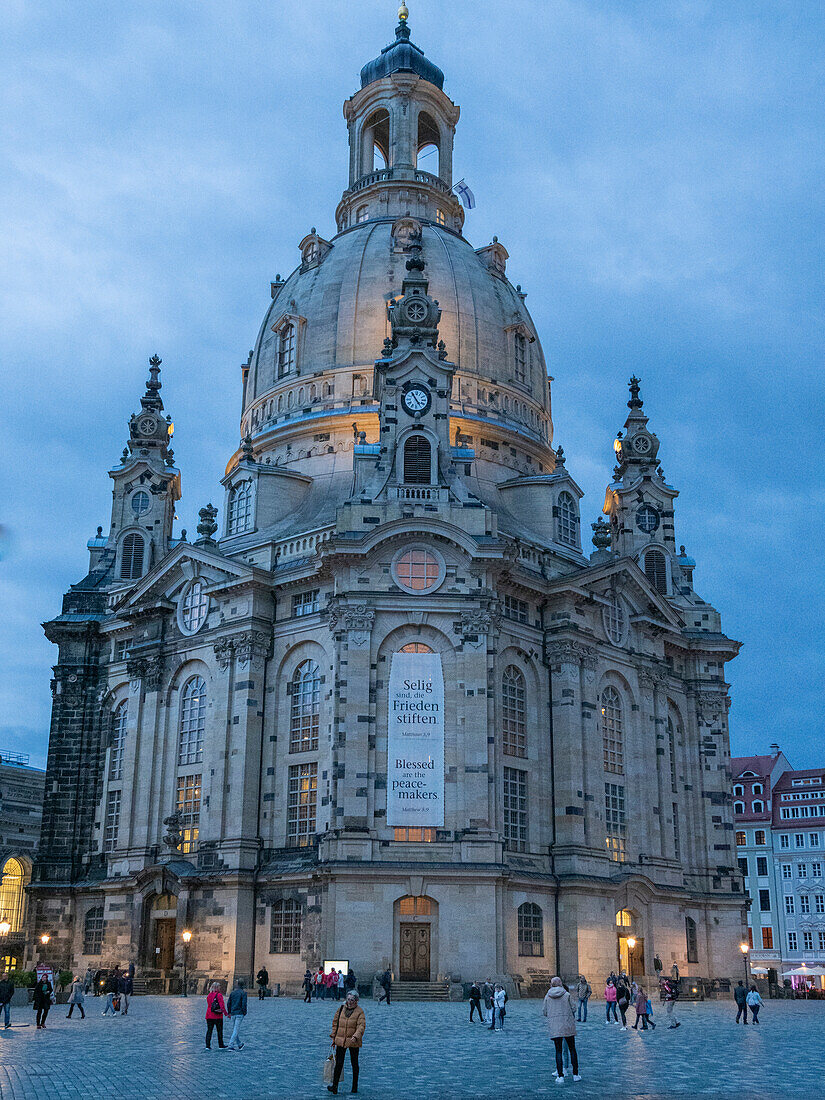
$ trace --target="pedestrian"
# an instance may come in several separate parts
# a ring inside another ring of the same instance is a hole
[[[335,1059],[333,1083],[326,1088],[332,1093],[337,1094],[347,1049],[349,1050],[352,1075],[351,1094],[357,1094],[359,1073],[359,1051],[361,1047],[366,1024],[365,1015],[359,1003],[358,993],[354,990],[349,990],[345,1003],[339,1006],[334,1018],[330,1035],[335,1049]]]
[[[390,968],[388,967],[381,976],[380,982],[383,992],[379,998],[379,1002],[386,1000],[387,1005],[389,1006],[391,1002],[391,997],[392,975]]]
[[[505,1008],[507,997],[503,987],[497,982],[494,987],[493,998],[492,1021],[489,1029],[499,1032],[503,1029],[506,1012]]]
[[[672,981],[678,984],[680,978],[680,974],[679,970],[678,965],[674,962],[671,968],[671,977]]]
[[[315,976],[315,984],[316,998],[324,1000],[325,996],[325,989],[323,968],[319,968]]]
[[[613,1022],[618,1022],[617,1007],[617,994],[616,985],[609,978],[605,987],[604,995],[606,1003],[606,1024],[611,1023],[611,1010],[613,1014]]]
[[[740,980],[734,990],[734,997],[737,1008],[736,1023],[738,1024],[742,1016],[744,1025],[748,1025],[748,1012],[747,1001],[748,991],[741,980]]]
[[[484,1015],[481,1006],[481,990],[477,982],[473,982],[469,991],[470,1011],[470,1022],[473,1022],[475,1009],[477,1009],[480,1021],[484,1024]]]
[[[347,973],[345,981],[345,992],[356,989],[356,977],[353,970],[350,968]]]
[[[117,1013],[118,1008],[115,1002],[118,995],[120,977],[119,970],[117,968],[107,976],[104,986],[104,991],[106,995],[106,1004],[101,1015],[106,1016],[111,1012],[113,1016]]]
[[[669,1021],[668,1025],[668,1029],[674,1029],[680,1027],[680,1023],[676,1017],[675,1008],[675,1004],[677,997],[677,984],[674,980],[670,979],[663,983],[666,1007],[666,1014]]]
[[[575,990],[578,1003],[577,1016],[577,1022],[586,1022],[587,1018],[587,1011],[589,998],[592,994],[592,988],[583,975],[579,975],[578,981]]]
[[[247,1013],[247,995],[243,979],[237,979],[233,990],[228,1000],[227,1013],[232,1018],[233,1027],[229,1043],[228,1049],[241,1051],[245,1044],[240,1041],[240,1033],[243,1020]]]
[[[337,985],[336,1000],[339,1000],[344,993],[345,989],[345,976],[342,968],[338,971],[337,980]]]
[[[304,1003],[311,1003],[314,984],[312,972],[307,968],[303,979],[302,986],[305,992],[304,999]]]
[[[645,1012],[648,1025],[649,1023],[650,1028],[655,1030],[656,1026],[655,1022],[653,1020],[653,1005],[650,996],[646,996]]]
[[[634,1002],[636,1017],[633,1027],[637,1031],[641,1019],[642,1030],[648,1030],[647,1009],[647,996],[643,987],[637,987],[637,991]]]
[[[327,987],[329,999],[337,1000],[338,994],[337,972],[335,968],[331,967],[329,972],[325,977],[325,983]]]
[[[259,970],[256,976],[256,980],[258,987],[258,992],[259,1000],[263,1000],[266,994],[269,982],[268,972],[263,965]]]
[[[69,1009],[67,1014],[67,1018],[71,1018],[75,1007],[79,1008],[81,1019],[85,1019],[84,1003],[84,983],[78,976],[73,979],[69,1000]]]
[[[124,1015],[128,1014],[129,1002],[129,998],[132,992],[133,986],[132,980],[127,974],[120,975],[118,992],[119,992],[121,1004],[121,1014]]]
[[[578,1062],[575,1039],[577,1029],[573,1000],[569,992],[565,990],[561,978],[555,975],[551,980],[550,987],[544,999],[542,1011],[547,1020],[548,1031],[555,1045],[556,1075],[555,1084],[560,1085],[564,1083],[563,1046],[567,1047],[571,1060],[574,1082],[580,1081]]]
[[[211,1050],[211,1038],[213,1029],[217,1032],[219,1049],[226,1049],[223,1040],[223,1020],[228,1014],[219,982],[213,980],[207,997],[206,1020],[207,1026],[205,1044],[205,1050]]]
[[[750,991],[747,995],[746,1001],[747,1005],[750,1009],[752,1018],[752,1024],[756,1025],[759,1023],[758,1014],[761,1007],[763,1007],[763,1001],[755,986],[752,986]]]
[[[54,993],[52,983],[48,978],[44,976],[35,985],[33,997],[33,1007],[36,1013],[36,1025],[37,1029],[45,1029],[46,1025],[46,1020],[51,1006]]]
[[[621,1018],[621,1030],[626,1032],[627,1028],[626,1014],[630,1001],[630,991],[629,987],[626,983],[624,977],[620,977],[616,989],[616,1002]]]
[[[86,971],[83,983],[83,992],[88,995],[94,988],[95,977],[94,972],[91,966],[89,966]]]
[[[14,986],[7,971],[0,982],[0,1010],[4,1015],[4,1028],[7,1029],[11,1027],[10,1016],[10,1006],[14,991]]]

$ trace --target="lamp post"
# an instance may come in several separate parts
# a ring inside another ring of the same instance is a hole
[[[747,989],[749,982],[748,963],[749,943],[743,942],[739,944],[743,957],[745,984]]]
[[[0,922],[0,935],[4,940],[10,931],[11,925],[9,921],[4,918]],[[5,965],[0,965],[0,973],[3,973],[6,967]],[[3,955],[5,956],[6,952],[4,950]]]
[[[187,929],[182,932],[183,948],[183,982],[182,997],[188,997],[187,984],[188,947],[193,933]]]
[[[629,954],[629,976],[632,982],[634,976],[633,971],[633,954],[636,944],[636,938],[631,936],[626,940]]]

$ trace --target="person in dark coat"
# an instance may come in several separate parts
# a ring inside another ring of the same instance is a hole
[[[115,968],[113,972],[108,975],[105,982],[104,990],[106,994],[106,1004],[102,1013],[105,1017],[111,1011],[112,1015],[116,1015],[119,1010],[116,1005],[119,995],[120,982],[121,978],[119,968]]]
[[[304,1001],[306,1003],[311,1003],[314,984],[312,972],[307,967],[304,977],[302,985],[305,992]]]
[[[44,977],[38,981],[34,989],[33,1004],[36,1014],[36,1025],[37,1029],[45,1029],[47,1017],[52,1003],[53,987],[48,978]]]
[[[737,1008],[736,1023],[738,1024],[742,1016],[744,1025],[748,1025],[747,989],[740,980],[734,990],[734,997]]]
[[[262,965],[256,976],[256,981],[258,986],[259,1000],[263,1000],[265,996],[265,991],[268,987],[269,981],[268,971]]]
[[[624,978],[625,977],[619,977],[616,987],[616,1002],[621,1018],[621,1030],[627,1030],[626,1014],[630,1001],[630,989]]]
[[[6,973],[1,981],[0,979],[0,1011],[2,1011],[5,1017],[4,1028],[11,1028],[10,1017],[10,1006],[14,991],[14,986]]]
[[[345,978],[345,991],[348,992],[356,989],[356,977],[352,969],[349,969]]]
[[[481,1006],[481,990],[477,982],[473,982],[469,992],[470,1010],[470,1022],[474,1021],[474,1013],[477,1008],[478,1015],[481,1022],[484,1023],[484,1015]]]
[[[391,971],[388,967],[383,974],[380,981],[383,991],[384,991],[379,998],[379,1002],[386,1000],[388,1006],[391,1002],[391,994],[392,976]]]

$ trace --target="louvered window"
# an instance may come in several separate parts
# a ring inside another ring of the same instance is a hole
[[[431,485],[431,449],[429,441],[423,436],[413,435],[406,440],[404,447],[404,458],[403,465],[404,483],[408,485]]]
[[[653,549],[646,552],[644,562],[644,571],[647,578],[656,590],[663,595],[667,593],[667,573],[665,556],[661,551]]]
[[[144,548],[144,539],[138,534],[132,533],[125,536],[122,544],[120,578],[124,580],[134,580],[140,578],[143,570]]]

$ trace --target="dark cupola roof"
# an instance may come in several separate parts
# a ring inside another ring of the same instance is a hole
[[[382,50],[380,56],[366,64],[361,70],[360,76],[362,88],[371,83],[396,72],[413,72],[436,86],[439,90],[443,90],[444,74],[438,67],[427,59],[421,49],[410,41],[410,32],[406,20],[406,9],[402,6],[399,16],[399,23],[396,29],[396,40]]]

